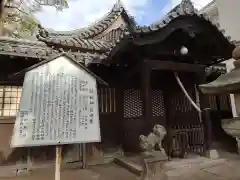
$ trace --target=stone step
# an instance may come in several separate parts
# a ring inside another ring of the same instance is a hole
[[[143,171],[143,167],[140,165],[131,161],[125,157],[119,157],[115,158],[114,162],[118,165],[124,168],[125,168],[131,172],[139,176],[141,175]]]
[[[15,166],[1,166],[0,169],[0,178],[8,178],[17,176],[17,167]]]
[[[110,163],[112,164],[108,164],[96,166],[92,167],[91,170],[96,173],[99,174],[99,178],[96,179],[99,180],[139,180],[139,176],[131,172],[125,168],[122,167],[114,163]]]

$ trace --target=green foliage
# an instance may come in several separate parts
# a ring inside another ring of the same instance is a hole
[[[24,38],[24,36],[29,36],[33,35],[37,28],[38,23],[30,16],[26,15],[22,15],[22,18],[21,16],[19,20],[19,24],[18,27],[14,31],[18,33],[13,33],[13,36],[21,38]]]
[[[32,15],[34,12],[41,11],[41,7],[42,7],[37,0],[33,0],[33,2],[27,9],[22,9],[20,8],[24,0],[20,0],[20,4],[16,4],[15,2],[17,1],[13,0],[6,0],[6,2],[4,12],[2,19],[0,19],[2,25],[3,31],[2,35],[6,34],[11,37],[20,38],[25,38],[34,35],[37,29],[38,24],[36,20]],[[63,0],[63,3],[53,5],[56,9],[58,11],[69,8],[68,4],[68,0]]]
[[[4,34],[2,35],[6,35],[11,37],[22,38],[28,37],[32,35],[33,35],[36,30],[37,26],[37,23],[33,17],[23,12],[19,11],[15,8],[9,8],[9,7],[5,9],[5,11],[4,16],[2,20],[3,22],[3,28]]]

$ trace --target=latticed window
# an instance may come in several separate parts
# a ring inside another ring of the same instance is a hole
[[[116,111],[116,92],[115,88],[99,88],[98,91],[99,108],[99,113],[115,113]]]
[[[0,86],[0,116],[16,116],[16,114],[18,110],[20,99],[22,88],[23,87],[17,86]]]

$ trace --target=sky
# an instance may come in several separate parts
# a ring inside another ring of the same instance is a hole
[[[110,11],[113,6],[118,0],[68,0],[69,8],[59,12],[53,7],[43,7],[42,11],[35,14],[36,18],[39,20],[43,27],[61,31],[72,30],[85,27],[90,24],[102,18],[106,14]],[[148,25],[155,21],[159,19],[169,11],[175,6],[181,2],[181,0],[121,0],[125,8],[129,14],[135,17],[135,19],[139,25]],[[194,6],[198,9],[200,9],[209,3],[212,0],[192,0]]]

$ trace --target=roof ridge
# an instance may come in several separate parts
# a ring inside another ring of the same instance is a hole
[[[168,18],[168,16],[172,14],[173,13],[178,12],[176,13],[182,14],[186,12],[189,14],[194,14],[198,12],[199,11],[195,8],[194,7],[194,6],[191,0],[182,0],[180,4],[177,5],[164,15],[161,19],[156,21],[149,26],[153,26],[157,24],[158,24]]]
[[[46,36],[61,36],[65,37],[72,36],[79,36],[83,38],[89,38],[95,36],[95,35],[100,33],[109,27],[121,14],[124,10],[124,8],[122,2],[118,0],[117,3],[114,4],[110,12],[109,12],[99,20],[98,20],[93,23],[92,23],[86,27],[68,31],[56,31],[52,29],[46,29],[40,26],[39,24],[39,35],[43,37]]]

